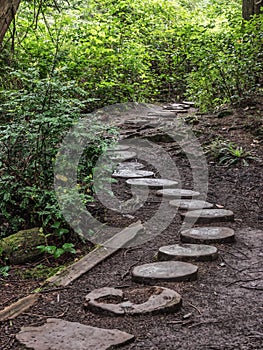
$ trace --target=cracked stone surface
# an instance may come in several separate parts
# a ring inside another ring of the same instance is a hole
[[[158,190],[156,194],[159,196],[174,198],[190,199],[193,198],[197,197],[201,194],[199,192],[190,190],[182,189],[161,189],[163,190]]]
[[[123,170],[118,170],[114,172],[112,176],[114,177],[125,178],[137,178],[150,177],[154,175],[155,174],[151,171],[140,170],[136,170],[122,169]]]
[[[189,200],[186,199],[182,200],[173,200],[169,202],[170,205],[179,209],[184,210],[189,210],[206,209],[213,208],[213,204],[202,200],[194,200],[196,199]]]
[[[177,244],[173,245],[165,246],[159,248],[158,255],[158,260],[179,260],[184,261],[188,260],[205,261],[209,261],[217,259],[218,255],[218,251],[216,247],[207,245],[199,244]]]
[[[210,223],[219,222],[230,221],[234,221],[234,214],[232,211],[224,209],[200,209],[198,210],[193,210],[185,213],[181,213],[182,219],[183,217],[186,222],[191,222],[195,221],[197,223]]]
[[[163,261],[165,262],[160,262],[145,264],[140,266],[136,266],[132,271],[132,277],[134,281],[147,284],[147,283],[151,284],[152,282],[161,281],[187,281],[196,280],[197,276],[198,267],[192,264],[184,262],[176,261]]]
[[[180,236],[182,242],[195,243],[210,243],[214,242],[221,243],[230,243],[235,241],[235,232],[233,229],[226,227],[214,227],[210,226],[212,227],[198,227],[186,230],[181,231]]]
[[[22,327],[21,331],[15,336],[19,341],[26,346],[35,350],[93,350],[103,350],[112,349],[113,346],[124,344],[134,339],[133,335],[114,329],[105,329],[88,326],[75,322],[69,322],[61,319],[49,318],[43,326],[37,327]]]
[[[127,314],[132,315],[148,314],[149,313],[154,314],[168,312],[172,312],[177,311],[181,307],[182,301],[181,297],[178,293],[173,290],[163,287],[155,286],[150,288],[144,287],[143,290],[146,295],[151,294],[147,301],[143,303],[139,304],[132,303],[131,301],[127,300],[124,301],[125,293],[121,290],[113,288],[106,287],[95,290],[89,293],[85,298],[87,303],[86,306],[92,310],[99,311],[105,311],[117,315],[123,315]],[[98,300],[103,297],[104,301],[106,297],[117,297],[123,300],[119,303],[102,302]],[[132,293],[141,292],[142,290],[135,289]]]
[[[154,179],[144,178],[140,178],[138,179],[128,179],[126,182],[126,183],[131,185],[142,186],[147,187],[145,186],[152,187],[157,187],[161,188],[166,187],[174,187],[178,185],[178,182],[176,181],[165,179]]]

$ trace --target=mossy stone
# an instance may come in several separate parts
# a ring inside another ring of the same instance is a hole
[[[2,250],[2,254],[8,259],[9,263],[16,265],[25,263],[36,260],[42,254],[40,250],[35,247],[45,244],[45,240],[44,236],[40,233],[39,228],[31,228],[33,229],[23,230],[18,232],[14,234],[0,240],[0,249]]]

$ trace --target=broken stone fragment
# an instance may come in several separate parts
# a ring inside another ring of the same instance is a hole
[[[152,313],[153,314],[176,311],[180,308],[182,301],[181,296],[173,290],[162,287],[155,286],[153,287],[145,287],[141,289],[137,289],[133,290],[133,294],[143,292],[147,295],[151,294],[146,302],[138,304],[125,299],[124,302],[125,294],[122,290],[106,287],[95,290],[89,293],[86,297],[86,306],[92,310],[97,311],[102,311],[117,315],[123,315],[127,314],[132,315],[136,315]]]

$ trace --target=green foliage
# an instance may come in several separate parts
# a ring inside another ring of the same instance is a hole
[[[1,227],[1,236],[25,228],[35,226],[43,227],[48,231],[52,231],[60,237],[69,232],[69,228],[62,216],[53,187],[54,179],[54,164],[58,148],[64,135],[72,124],[81,117],[81,110],[86,108],[86,104],[90,101],[75,97],[85,97],[85,92],[78,87],[74,81],[63,81],[57,76],[41,79],[37,70],[33,68],[23,72],[11,70],[10,74],[20,89],[0,90],[2,122],[0,126],[0,141],[1,145],[0,156],[1,167],[0,180],[0,206],[2,218]],[[83,173],[90,174],[96,158],[102,151],[104,142],[103,133],[105,126],[97,126],[96,142],[90,144],[88,149],[84,152],[89,161],[79,163]],[[91,179],[86,178],[85,184],[81,183],[80,188],[91,186]],[[83,190],[82,196],[83,200],[91,200],[91,196],[87,196]],[[90,130],[92,140],[94,138],[93,130]],[[71,197],[67,194],[69,202]]]
[[[234,143],[225,141],[219,138],[217,138],[208,145],[206,147],[206,153],[211,155],[216,161],[223,165],[230,166],[236,164],[241,164],[244,166],[249,166],[249,161],[258,159],[250,152],[244,150],[242,146],[235,145]]]
[[[37,246],[37,247],[41,252],[50,254],[51,255],[56,259],[59,258],[62,254],[67,253],[76,254],[76,250],[74,248],[74,244],[70,243],[65,243],[60,247],[58,247],[54,245],[43,245]]]
[[[22,2],[16,24],[15,51],[14,56],[2,58],[4,62],[9,61],[14,66],[24,69],[30,66],[37,67],[42,79],[57,72],[66,79],[73,80],[86,91],[88,97],[95,98],[92,108],[119,102],[135,101],[174,100],[185,95],[197,102],[203,110],[230,102],[238,102],[260,92],[263,58],[262,54],[263,20],[259,18],[243,22],[241,15],[241,3],[237,0],[228,1],[224,0],[202,1],[198,2],[155,0],[123,0],[118,2],[110,0],[73,1],[67,5],[65,1],[61,2],[60,12],[48,7],[42,7],[40,12],[32,18],[34,12],[33,3]],[[8,88],[10,78],[5,80],[4,68],[2,86]],[[5,50],[11,41],[7,35]]]

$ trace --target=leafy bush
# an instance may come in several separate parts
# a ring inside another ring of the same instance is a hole
[[[60,143],[65,133],[81,115],[81,111],[90,100],[78,100],[75,96],[85,96],[84,91],[77,87],[74,81],[62,81],[56,76],[50,78],[40,79],[37,69],[30,69],[26,72],[16,71],[9,72],[20,86],[20,90],[6,90],[0,92],[0,97],[2,101],[2,125],[0,125],[0,160],[1,164],[0,185],[1,231],[2,236],[22,228],[37,226],[43,227],[54,232],[60,237],[69,232],[58,205],[53,185],[54,181],[54,164]],[[92,174],[92,167],[96,159],[102,151],[104,142],[103,135],[104,126],[96,126],[99,131],[96,135],[95,142],[84,152],[89,161],[79,163],[83,174]],[[91,186],[91,178],[87,177],[85,181],[85,186]],[[82,197],[86,200],[92,200],[92,196],[83,194]],[[82,181],[80,188],[84,185]]]

